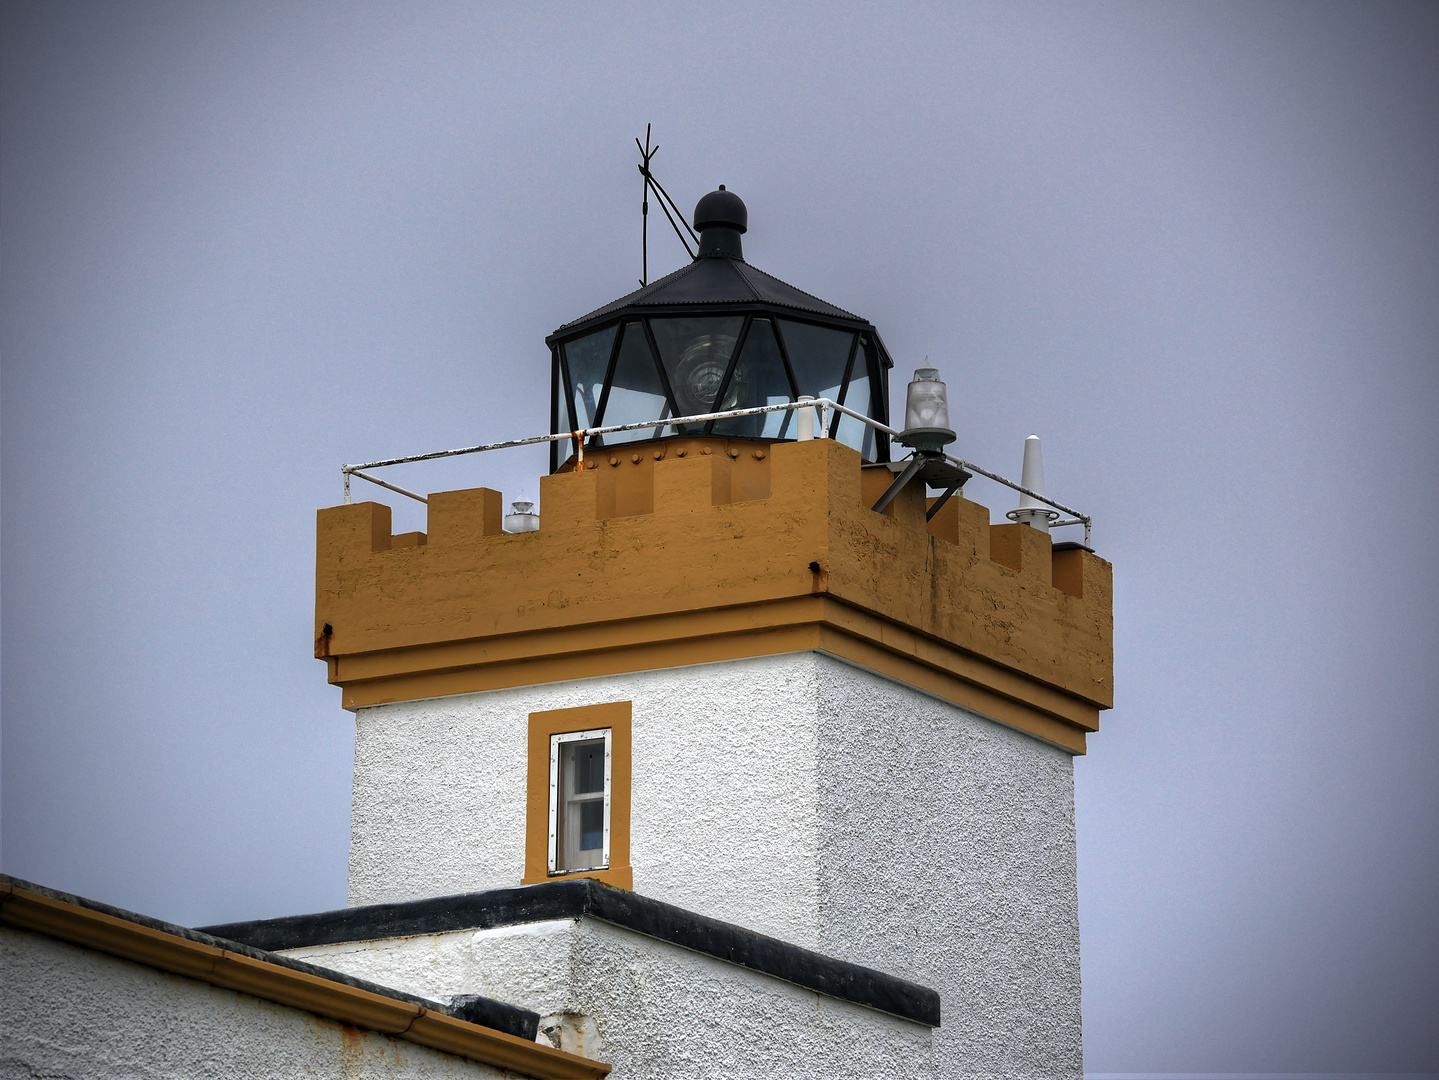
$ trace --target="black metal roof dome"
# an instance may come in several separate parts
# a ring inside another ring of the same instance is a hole
[[[739,233],[747,232],[747,209],[740,197],[726,189],[722,183],[717,190],[702,197],[696,206],[694,213],[694,228],[701,230],[715,226],[735,228]]]
[[[749,265],[742,256],[741,236],[747,231],[748,211],[740,197],[722,187],[702,197],[694,210],[694,226],[699,232],[699,252],[688,265],[555,330],[546,340],[552,351],[552,432],[779,403],[803,395],[834,399],[888,423],[887,373],[893,364],[872,323]],[[652,429],[593,438],[586,447],[701,433],[775,441],[794,437],[791,413],[707,422],[703,432]],[[855,446],[867,460],[888,460],[887,438],[857,421],[836,415],[829,434]],[[552,471],[573,452],[573,445],[553,444]]]

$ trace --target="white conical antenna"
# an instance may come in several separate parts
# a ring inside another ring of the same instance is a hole
[[[1044,480],[1041,444],[1037,434],[1032,434],[1025,440],[1021,481],[1022,486],[1040,495],[1046,495]],[[1059,512],[1029,495],[1021,495],[1020,506],[1006,515],[1010,520],[1029,525],[1048,534],[1050,524],[1059,517]]]

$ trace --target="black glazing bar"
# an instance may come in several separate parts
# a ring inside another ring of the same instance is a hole
[[[753,313],[746,316],[727,366],[724,376],[713,401],[708,405],[712,411],[717,411],[719,405],[728,389],[737,367],[738,361],[743,349],[754,318]],[[711,420],[705,425],[704,434],[708,435],[712,434],[716,420]]]
[[[664,199],[660,199],[659,204],[666,217],[692,260],[696,257],[689,240],[681,229],[669,207]],[[653,178],[652,174],[641,168],[646,178],[646,183],[652,188],[658,192],[662,191],[657,182]],[[683,221],[682,214],[679,221]]]
[[[853,334],[837,400],[839,404],[845,404],[852,374],[856,352],[859,344],[859,334]],[[832,439],[836,438],[840,421],[842,414],[836,410],[831,420],[828,436]]]
[[[858,351],[855,357],[856,364],[863,363],[869,381],[869,395],[866,409],[872,416],[883,409],[881,405],[877,410],[880,390],[871,360],[867,340],[861,333],[857,338]],[[887,454],[881,455],[877,441],[875,429],[866,426],[863,431],[860,448],[862,456],[868,457],[869,448],[873,447],[875,460],[887,459]],[[850,379],[855,376],[852,369]],[[846,393],[849,384],[847,380]]]
[[[800,393],[788,355],[778,317],[770,320],[780,355],[791,390],[791,400],[797,401]],[[786,433],[793,417],[793,412],[787,412],[776,437],[782,439],[786,437]]]
[[[678,407],[677,399],[670,382],[653,334],[649,318],[641,319],[644,330],[645,336],[662,388],[665,393],[671,417],[681,415],[681,411]]]
[[[570,375],[564,344],[560,343],[556,348],[556,358],[560,374],[565,388],[566,410],[571,431],[577,430],[581,427],[574,407],[574,392],[575,388]]]
[[[595,408],[595,414],[591,421],[591,426],[598,427],[603,426],[602,419],[606,410],[611,388],[617,367],[618,358],[628,324],[622,322],[617,328],[610,355],[607,361],[600,399]],[[593,436],[589,440],[591,446],[604,446],[603,436]]]
[[[684,213],[650,171],[649,178],[652,185],[673,210],[696,245],[698,244],[699,237],[686,218]]]
[[[575,401],[575,386],[571,378],[567,360],[567,353],[563,342],[556,345],[556,362],[558,366],[564,388],[566,407],[566,414],[569,419],[571,432],[578,430],[583,426],[578,423]],[[555,458],[555,468],[558,469],[558,450],[552,447],[552,453]],[[579,450],[577,445],[574,450]]]
[[[870,374],[872,403],[877,400],[881,403],[877,411],[872,404],[871,409],[875,419],[886,426],[890,424],[890,406],[888,379],[882,375],[883,368],[877,343],[867,336],[864,343],[866,366]],[[892,448],[889,435],[886,431],[871,428],[875,435],[877,460],[883,462],[890,461]]]
[[[561,369],[559,358],[559,348],[557,344],[552,350],[552,390],[551,413],[551,433],[558,434],[560,430],[560,398],[562,394],[567,398],[571,397]],[[551,475],[558,469],[559,442],[551,442],[549,446],[550,468]],[[572,423],[571,431],[578,428]]]

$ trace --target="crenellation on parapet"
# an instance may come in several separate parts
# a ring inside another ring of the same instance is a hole
[[[923,485],[908,485],[882,514],[870,508],[893,474],[887,466],[864,466],[857,451],[829,439],[779,444],[700,438],[635,444],[587,453],[583,465],[541,478],[540,528],[528,533],[504,533],[502,494],[483,488],[433,493],[426,532],[391,536],[389,508],[373,503],[335,507],[319,513],[316,626],[330,625],[331,680],[345,687],[347,705],[433,692],[438,687],[491,686],[497,678],[535,678],[535,662],[560,663],[557,643],[563,636],[572,671],[640,661],[639,651],[661,649],[681,661],[800,648],[838,651],[862,641],[867,658],[884,653],[977,684],[1003,684],[1051,718],[1090,731],[1112,696],[1112,625],[1109,564],[1085,549],[1056,550],[1047,534],[1026,524],[990,524],[988,508],[959,496],[949,500],[930,521]],[[1015,691],[1013,678],[1035,684],[1034,693]]]

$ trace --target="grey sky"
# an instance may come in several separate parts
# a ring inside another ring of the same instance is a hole
[[[632,288],[640,271],[634,137],[655,122],[658,174],[685,207],[722,181],[749,203],[751,263],[875,321],[897,361],[893,392],[926,354],[948,378],[963,456],[1016,476],[1024,435],[1043,435],[1050,492],[1096,516],[1095,546],[1116,565],[1117,703],[1078,769],[1087,1069],[1094,1071],[1439,1071],[1439,674],[1435,492],[1439,461],[1439,22],[1433,5],[1038,4],[884,7],[300,4],[7,4],[4,11],[0,199],[3,252],[3,870],[186,924],[281,914],[343,904],[353,725],[310,652],[314,509],[340,501],[339,463],[534,433],[546,423],[546,332]],[[483,484],[536,496],[539,454],[408,469],[396,481],[426,490]],[[665,272],[685,257],[661,224],[652,230],[651,266]],[[972,494],[1000,515],[1013,501],[978,481]],[[406,505],[396,529],[424,526]]]

